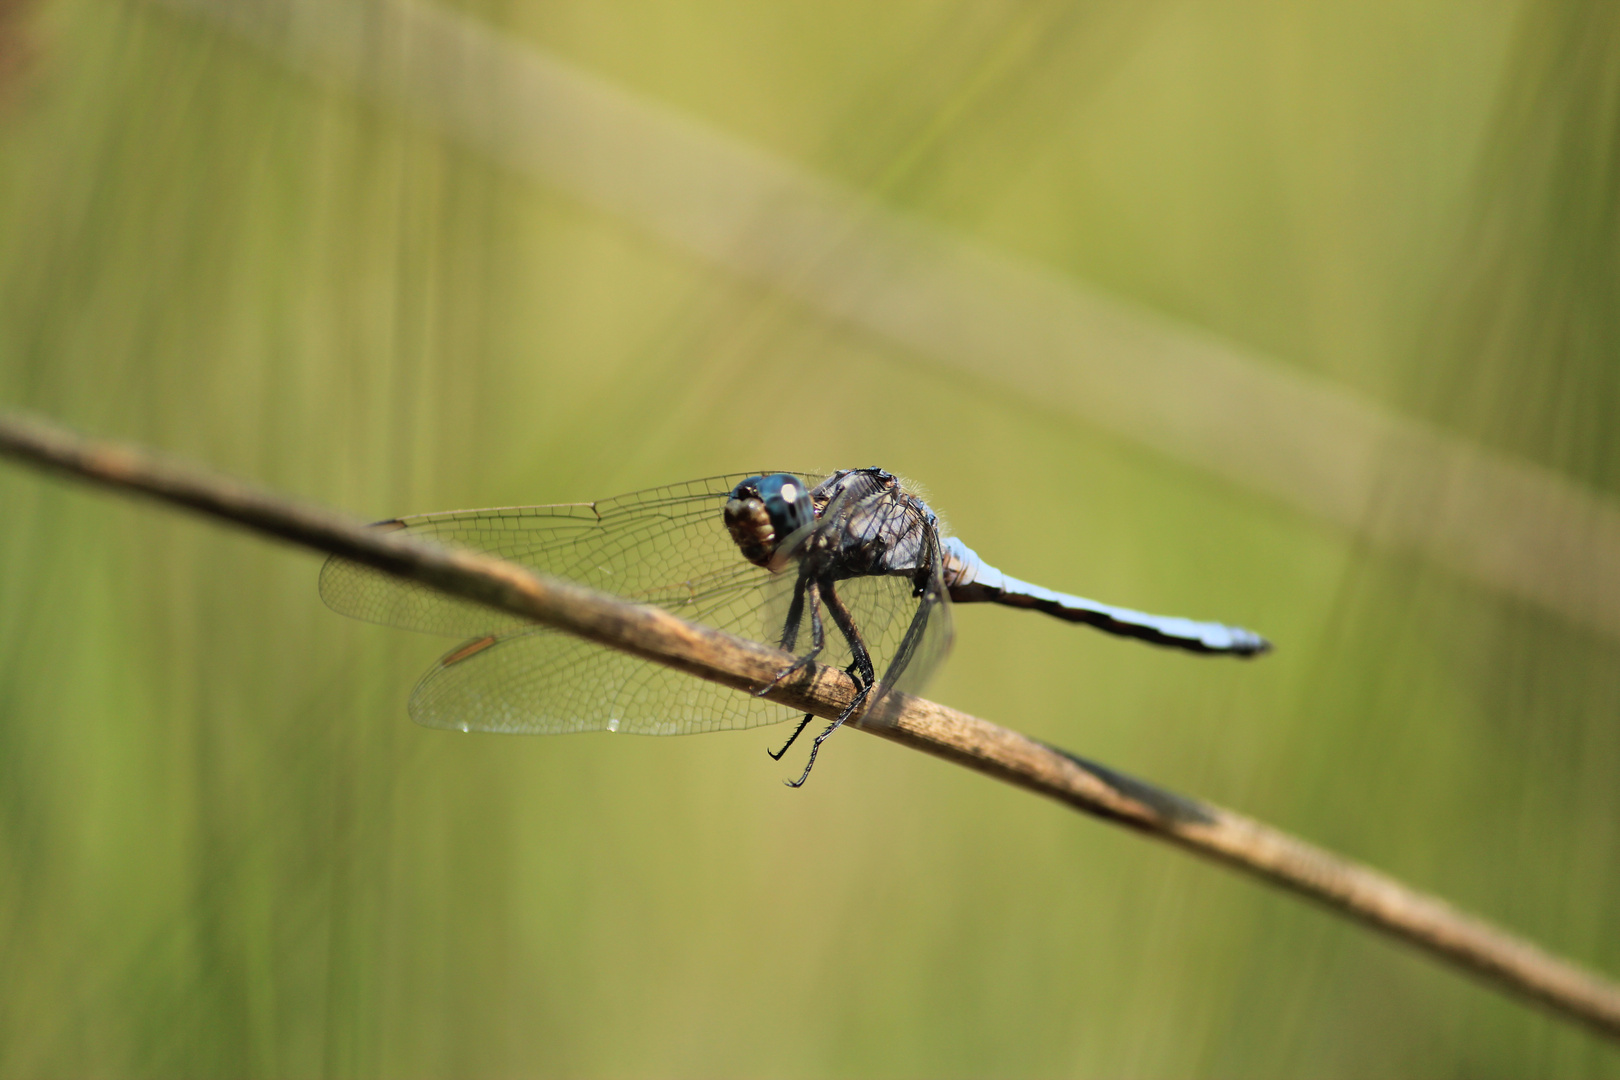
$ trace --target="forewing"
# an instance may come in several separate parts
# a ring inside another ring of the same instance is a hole
[[[697,620],[771,575],[742,559],[723,525],[722,510],[730,491],[751,473],[716,477],[652,489],[591,503],[498,508],[417,515],[378,526],[402,530],[413,536],[490,553],[537,570],[643,603],[652,603]],[[506,633],[526,624],[513,616],[335,556],[322,567],[320,595],[335,611],[368,621],[447,636],[470,637]],[[754,638],[759,628],[725,627]],[[818,483],[820,476],[800,474],[810,484]]]
[[[332,558],[323,569],[319,589],[328,604],[343,614],[410,629],[470,638],[440,659],[416,686],[409,705],[412,718],[428,727],[535,734],[603,730],[650,734],[679,734],[760,726],[790,718],[790,709],[473,604],[347,560]],[[428,539],[480,550],[638,602],[655,604],[693,621],[775,645],[782,629],[773,612],[785,609],[794,574],[774,575],[745,561],[725,530],[721,511],[732,489],[750,473],[694,481],[586,504],[504,508],[422,515],[386,524]],[[813,485],[821,478],[797,474]]]

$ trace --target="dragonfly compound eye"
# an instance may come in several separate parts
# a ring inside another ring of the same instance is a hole
[[[759,566],[779,570],[782,566],[774,564],[781,544],[813,520],[814,514],[808,488],[797,477],[780,472],[769,476],[751,477],[734,488],[724,510],[724,520],[732,538],[745,558]]]

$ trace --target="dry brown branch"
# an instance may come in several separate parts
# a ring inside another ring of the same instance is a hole
[[[1612,1037],[1620,1037],[1620,986],[1385,875],[1243,816],[1129,777],[995,725],[925,700],[904,697],[881,721],[864,720],[855,727],[963,765],[1199,853],[1300,893],[1575,1020]],[[793,658],[779,650],[688,622],[661,609],[636,605],[486,556],[429,545],[157,456],[131,446],[84,438],[36,419],[0,414],[0,451],[40,466],[187,507],[309,548],[352,559],[740,690],[766,685]],[[771,690],[770,699],[822,716],[836,717],[855,691],[851,680],[838,669],[811,668]]]

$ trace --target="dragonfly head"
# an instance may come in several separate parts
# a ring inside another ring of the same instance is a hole
[[[814,521],[814,512],[809,490],[801,480],[789,474],[779,473],[747,478],[733,490],[724,510],[725,524],[732,538],[745,558],[757,565],[777,572],[784,568],[793,552],[784,549],[784,541]]]

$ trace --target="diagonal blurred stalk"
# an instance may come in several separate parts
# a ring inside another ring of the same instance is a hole
[[[1361,534],[1385,549],[1420,552],[1495,589],[1620,638],[1620,507],[1552,470],[1456,438],[1361,396],[1154,313],[1097,293],[1068,277],[982,248],[955,234],[893,210],[426,0],[157,0],[203,17],[317,77],[403,112],[519,172],[555,186],[733,274],[768,284],[825,314],[1190,465]]]
[[[1414,945],[1505,990],[1521,994],[1613,1038],[1620,1038],[1620,987],[1395,879],[1244,816],[1128,776],[985,721],[923,699],[904,697],[880,718],[861,717],[853,726],[970,768],[1237,868]],[[775,675],[795,659],[788,653],[686,621],[661,609],[637,605],[477,553],[448,549],[369,528],[361,522],[119,443],[88,439],[38,419],[0,413],[0,452],[31,464],[124,491],[145,495],[317,551],[337,554],[744,692],[771,684],[769,699],[828,718],[838,716],[856,691],[852,680],[838,669],[812,666],[793,679],[776,684]]]
[[[1550,459],[1561,470],[1611,492],[1620,490],[1620,368],[1613,362],[1620,343],[1620,78],[1620,7],[1592,0],[1566,0],[1527,8],[1520,22],[1520,43],[1482,166],[1475,214],[1455,277],[1459,285],[1442,325],[1440,362],[1414,367],[1411,375],[1432,409],[1453,427],[1492,443]]]

